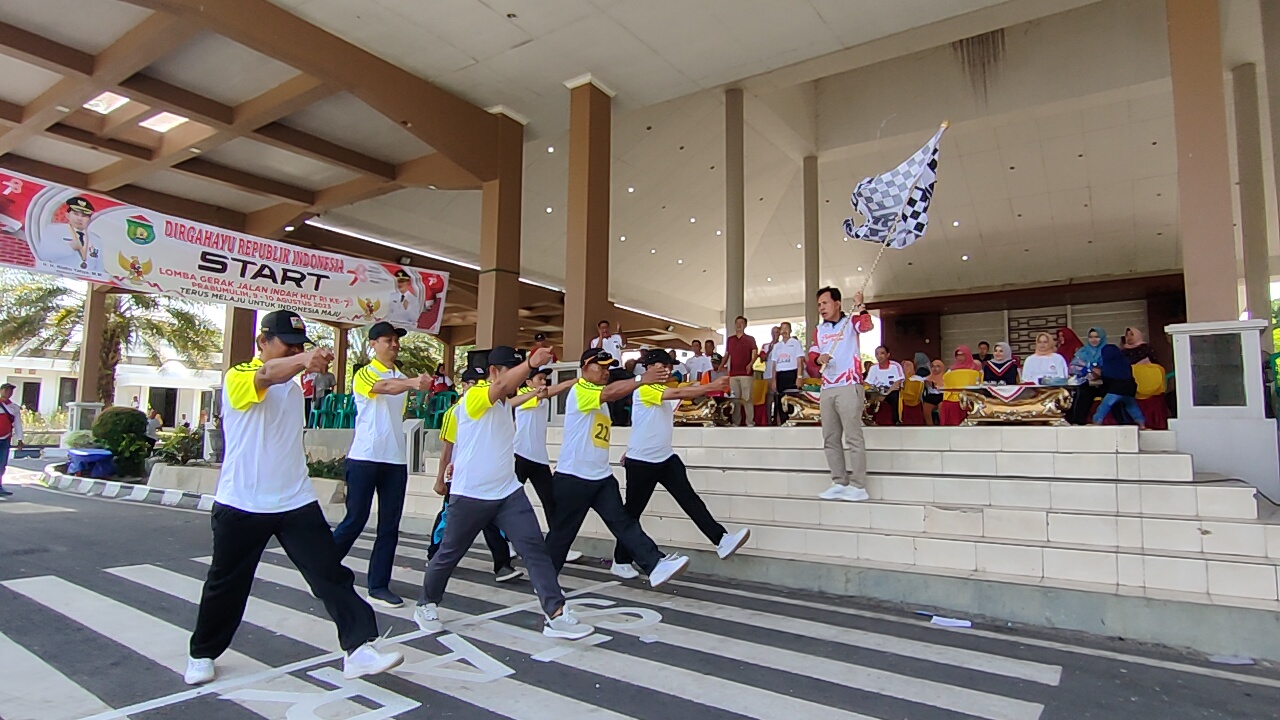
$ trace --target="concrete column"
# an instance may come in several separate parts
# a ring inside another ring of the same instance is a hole
[[[1232,71],[1232,78],[1239,178],[1240,222],[1242,237],[1246,303],[1252,319],[1270,321],[1270,291],[1269,252],[1267,232],[1266,195],[1263,166],[1256,66],[1252,62],[1235,67]],[[1263,347],[1270,353],[1273,345],[1270,331],[1263,333]]]
[[[1220,37],[1219,3],[1215,0],[1166,0],[1166,6],[1178,164],[1178,200],[1182,261],[1189,322],[1235,320],[1239,316],[1225,100]]]
[[[612,92],[589,76],[566,84],[570,89],[570,129],[564,317],[564,357],[577,358],[595,332],[596,325],[608,312],[610,206],[611,194],[611,108]]]
[[[805,324],[807,332],[812,333],[818,322],[815,295],[819,287],[819,247],[820,243],[819,218],[818,158],[814,156],[806,156],[803,160],[803,164],[804,270],[804,292]],[[808,343],[808,338],[801,338],[801,343]]]
[[[104,335],[106,324],[106,303],[109,286],[89,283],[84,308],[79,364],[79,376],[77,386],[77,401],[82,402],[101,402],[105,405],[112,405],[114,398],[103,398],[97,383],[102,367],[102,355]]]
[[[445,342],[443,356],[441,361],[444,366],[446,376],[452,378],[454,374],[455,367],[454,358],[456,351],[454,345]]]
[[[482,183],[482,214],[476,345],[482,349],[504,344],[513,345],[517,342],[519,298],[521,212],[523,160],[523,125],[508,116],[499,115],[499,157],[497,178]]]
[[[334,326],[335,340],[334,350],[335,358],[331,369],[335,377],[336,392],[346,392],[346,375],[349,350],[349,329],[344,326]]]
[[[1260,2],[1262,25],[1264,65],[1264,73],[1267,78],[1265,105],[1269,111],[1271,142],[1274,168],[1280,168],[1280,3],[1265,0]],[[1277,207],[1280,207],[1280,177],[1276,177],[1276,184],[1270,189],[1276,196]],[[1268,297],[1270,300],[1270,289],[1268,285]],[[1266,341],[1271,341],[1269,336]]]
[[[744,313],[745,233],[744,206],[744,129],[743,94],[741,88],[730,88],[725,91],[725,154],[726,182],[725,189],[726,227],[725,235],[726,255],[725,281],[726,285],[726,299],[724,317],[727,337],[732,331],[734,318]]]
[[[224,373],[236,364],[248,361],[256,355],[255,339],[258,331],[256,324],[256,310],[226,305],[225,313],[222,369]]]

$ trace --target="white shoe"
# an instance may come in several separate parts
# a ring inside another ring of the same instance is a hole
[[[723,536],[717,547],[717,553],[720,559],[724,559],[735,553],[747,540],[750,536],[751,532],[750,528],[743,528],[736,532]]]
[[[594,632],[594,627],[578,620],[569,610],[567,605],[556,618],[545,618],[543,633],[546,637],[576,640],[586,637]]]
[[[376,648],[376,641],[370,641],[349,654],[344,658],[343,673],[345,679],[356,679],[361,677],[383,673],[400,665],[404,662],[404,656],[398,652],[383,652]]]
[[[508,542],[509,550],[509,554],[511,558],[515,558],[519,557],[519,556],[513,543]]]
[[[844,497],[845,489],[849,486],[833,483],[830,487],[823,491],[819,496],[820,499],[831,500],[843,499]]]
[[[688,557],[675,554],[669,554],[660,561],[649,576],[650,587],[659,587],[684,572],[690,562]]]
[[[842,495],[839,499],[847,501],[856,502],[864,501],[869,499],[869,495],[865,489],[852,486],[846,486]]]
[[[565,562],[568,563],[576,562],[583,557],[583,553],[572,549],[567,552]]]
[[[439,619],[436,603],[428,603],[426,604],[420,604],[414,609],[413,618],[421,631],[427,633],[434,633],[442,630],[443,626]]]
[[[623,579],[634,579],[639,577],[640,573],[630,564],[625,564],[613,562],[610,570],[611,574]]]
[[[189,658],[187,668],[184,675],[184,682],[189,685],[200,685],[208,683],[215,679],[215,669],[213,659],[205,658]]]
[[[513,566],[508,565],[495,572],[495,580],[500,583],[510,582],[521,578],[525,576],[525,570],[511,567]]]

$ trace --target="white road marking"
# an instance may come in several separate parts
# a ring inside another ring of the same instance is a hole
[[[0,705],[7,720],[71,720],[111,709],[104,702],[78,685],[55,668],[4,635],[0,633],[0,668],[3,668],[4,681],[0,683]]]

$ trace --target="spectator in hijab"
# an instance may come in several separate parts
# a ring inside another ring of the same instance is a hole
[[[1131,365],[1144,364],[1154,363],[1152,350],[1146,341],[1143,332],[1134,327],[1127,327],[1123,339],[1122,352]]]
[[[989,384],[1014,385],[1018,383],[1018,361],[1014,358],[1010,345],[1006,342],[998,342],[993,355],[982,363],[983,382]]]

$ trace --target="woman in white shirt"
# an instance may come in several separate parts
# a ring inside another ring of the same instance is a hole
[[[772,413],[778,426],[784,424],[787,419],[781,404],[781,399],[785,393],[792,392],[796,389],[801,370],[804,350],[799,340],[791,336],[793,326],[788,322],[781,322],[780,327],[780,337],[771,348],[768,361],[772,374],[770,382],[775,401]]]
[[[1047,380],[1059,380],[1064,381],[1068,376],[1068,365],[1066,360],[1056,352],[1053,338],[1048,332],[1042,332],[1037,335],[1035,353],[1024,360],[1021,375],[1023,383],[1041,384]]]

